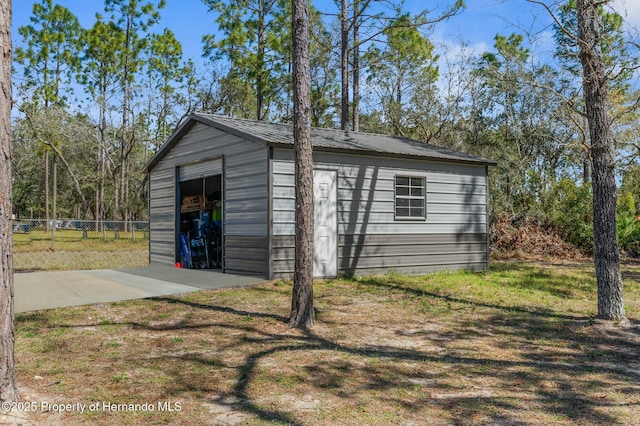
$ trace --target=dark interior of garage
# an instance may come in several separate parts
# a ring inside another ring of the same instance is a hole
[[[218,175],[210,176],[180,182],[179,195],[181,201],[180,205],[178,253],[177,266],[192,269],[222,269],[222,241],[223,237],[222,228],[222,175]]]

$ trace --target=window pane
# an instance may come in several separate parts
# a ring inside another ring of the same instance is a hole
[[[424,217],[424,209],[420,208],[417,209],[413,208],[412,210],[411,208],[410,215],[412,217],[420,217],[420,218]]]
[[[396,216],[399,217],[409,217],[409,208],[396,208]]]
[[[408,177],[404,177],[396,176],[396,185],[403,185],[408,186],[409,184],[409,179]]]
[[[396,195],[401,196],[408,196],[409,194],[409,188],[407,187],[403,187],[399,186],[397,187],[396,188]]]
[[[408,207],[411,205],[410,202],[411,200],[407,198],[396,198],[396,206],[399,207]]]
[[[410,202],[410,206],[416,208],[414,207],[423,208],[424,206],[424,199],[420,198],[422,199],[411,199]]]
[[[411,195],[414,196],[423,196],[423,188],[419,187],[412,187],[411,190]]]
[[[411,185],[414,186],[423,186],[423,178],[418,178],[412,177],[411,180]]]

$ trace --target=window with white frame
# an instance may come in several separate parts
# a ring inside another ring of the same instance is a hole
[[[402,220],[418,220],[426,218],[426,177],[406,176],[399,175],[395,177],[395,218]]]

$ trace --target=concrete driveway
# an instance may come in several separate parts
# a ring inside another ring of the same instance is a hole
[[[247,286],[265,282],[262,278],[225,274],[218,271],[180,269],[162,265],[150,265],[145,267],[109,270],[21,272],[14,274],[14,300],[16,312],[25,312],[46,309],[126,300],[193,292],[205,289],[214,289]]]

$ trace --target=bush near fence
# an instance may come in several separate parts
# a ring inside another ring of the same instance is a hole
[[[26,219],[12,221],[12,228],[15,240],[17,236],[19,240],[28,240],[51,239],[53,235],[54,240],[71,240],[94,239],[108,240],[115,239],[148,239],[149,235],[149,221],[126,221],[106,220],[102,221],[71,219],[66,219],[50,220],[48,232],[46,229],[46,221],[42,219]],[[55,224],[55,232],[52,231]]]

